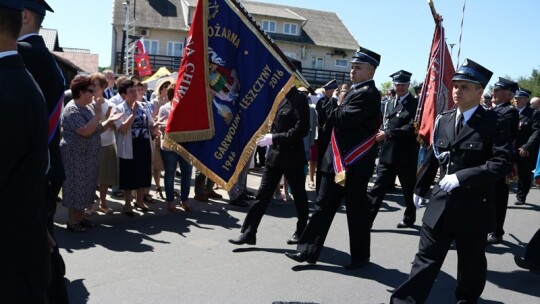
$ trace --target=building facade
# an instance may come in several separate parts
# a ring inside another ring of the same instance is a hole
[[[301,63],[303,76],[315,87],[335,78],[340,83],[349,82],[350,58],[358,48],[358,43],[336,13],[253,1],[239,1],[285,54]],[[179,69],[185,40],[189,31],[190,23],[198,0],[138,1],[113,0],[112,64],[118,74],[122,74],[133,69],[133,60],[129,52],[135,40],[142,36],[153,70],[163,66],[174,71]],[[211,6],[213,0],[209,0]]]

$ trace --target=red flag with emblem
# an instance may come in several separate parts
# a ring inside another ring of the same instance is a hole
[[[135,49],[135,64],[136,62],[137,69],[139,76],[147,76],[152,74],[151,64],[150,63],[148,54],[145,49],[143,38],[141,38],[136,42]]]
[[[430,55],[428,67],[421,94],[420,93],[419,103],[415,120],[418,126],[418,134],[419,140],[430,147],[433,133],[435,119],[438,114],[452,108],[454,104],[451,94],[452,90],[452,79],[455,72],[445,39],[444,28],[442,25],[442,20],[439,20],[436,25]]]

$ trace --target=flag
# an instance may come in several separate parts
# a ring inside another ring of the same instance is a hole
[[[444,28],[440,19],[436,24],[429,60],[428,67],[422,90],[420,96],[415,121],[418,127],[418,133],[419,141],[423,143],[427,146],[431,145],[435,119],[438,114],[452,108],[454,104],[451,94],[452,90],[452,79],[455,72],[445,39]]]
[[[135,54],[134,56],[137,69],[139,76],[147,76],[152,74],[151,64],[150,63],[148,54],[145,49],[143,38],[137,40],[135,46]]]
[[[296,74],[294,67],[264,33],[238,2],[231,0],[210,0],[199,0],[196,9],[183,53],[183,57],[176,82],[175,105],[169,117],[164,144],[192,163],[208,177],[226,189],[231,189],[242,169],[249,163],[255,147],[255,141],[269,131],[279,104],[300,75]]]

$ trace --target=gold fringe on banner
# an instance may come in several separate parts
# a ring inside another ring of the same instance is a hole
[[[245,166],[248,165],[255,150],[257,140],[269,132],[275,117],[279,105],[289,91],[294,85],[296,78],[292,76],[290,78],[275,98],[271,109],[266,119],[248,142],[241,155],[232,175],[230,180],[227,182],[218,176],[193,155],[182,146],[174,140],[174,136],[170,136],[169,132],[165,136],[163,143],[164,147],[177,153],[187,161],[191,163],[206,176],[228,192],[236,182],[240,173]]]

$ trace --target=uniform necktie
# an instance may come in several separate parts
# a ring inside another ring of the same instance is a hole
[[[399,104],[399,97],[396,97],[395,101],[394,102],[394,108],[396,108]]]
[[[458,113],[457,119],[456,117],[457,123],[455,127],[455,136],[457,137],[462,128],[463,122],[463,115],[461,112],[459,115]]]

